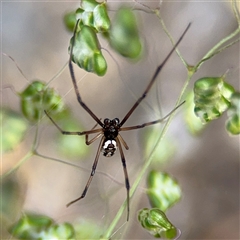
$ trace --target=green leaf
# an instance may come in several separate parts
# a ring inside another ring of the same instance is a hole
[[[165,212],[167,210],[180,200],[181,196],[181,190],[176,180],[172,179],[167,173],[163,173],[152,170],[149,174],[147,178],[147,187],[148,185],[147,194],[148,196],[152,207],[156,207],[160,209]]]
[[[103,55],[102,56],[101,48],[96,35],[95,31],[90,27],[86,26],[82,26],[80,30],[76,32],[75,39],[75,45],[73,46],[72,57],[72,61],[78,65],[81,68],[85,69],[86,71],[95,73],[100,76],[103,76],[106,72],[107,68],[107,64],[105,59]],[[72,37],[70,45],[71,44],[72,44],[73,39]]]
[[[1,148],[1,153],[4,153],[13,149],[21,142],[27,129],[28,125],[26,121],[22,116],[15,112],[7,109],[2,109],[1,107],[0,113],[1,131],[2,141]]]
[[[233,87],[224,81],[226,79],[223,77],[207,77],[199,79],[195,82],[194,89],[194,98],[195,106],[194,111],[196,115],[200,118],[203,123],[205,123],[218,118],[222,115],[222,113],[228,109],[231,105],[230,100],[231,96],[234,91]]]
[[[109,32],[109,38],[111,46],[122,55],[126,57],[134,59],[135,58],[139,57],[142,51],[142,43],[139,34],[138,30],[137,21],[132,9],[125,7],[121,7],[117,12],[114,19],[110,29]]]
[[[148,209],[149,208],[144,208],[139,211],[138,215],[138,219],[144,229],[145,229],[152,235],[157,238],[174,239],[175,239],[179,236],[179,232],[177,228],[170,222],[164,213],[160,209],[156,208]]]
[[[226,128],[229,133],[235,135],[240,134],[240,93],[238,92],[236,92],[232,94],[231,99],[231,105],[227,112],[228,117],[229,117],[226,123]]]

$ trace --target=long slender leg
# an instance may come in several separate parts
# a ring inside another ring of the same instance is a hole
[[[153,121],[138,125],[132,126],[121,128],[120,127],[119,131],[127,131],[136,129],[143,128],[147,126],[148,126],[162,122],[165,120],[175,111],[182,105],[186,102],[184,101],[181,103],[170,112],[164,117],[160,119]]]
[[[118,137],[120,141],[124,146],[127,151],[129,148],[127,144],[121,135],[118,133]]]
[[[102,133],[100,133],[98,134],[90,140],[88,142],[88,134],[85,135],[86,137],[85,141],[86,145],[90,145],[92,143],[104,134]]]
[[[98,161],[102,145],[105,138],[104,136],[103,136],[100,142],[97,152],[94,162],[92,166],[92,170],[90,176],[86,185],[83,191],[81,196],[78,198],[70,202],[66,205],[68,207],[72,204],[76,202],[85,197],[86,193],[87,193],[88,189],[93,177],[94,176]]]
[[[47,112],[45,109],[44,111],[47,116],[56,127],[62,134],[67,135],[86,135],[100,132],[103,130],[101,129],[94,129],[87,131],[79,132],[75,132],[65,131],[60,128],[51,117]]]
[[[75,91],[77,98],[77,99],[79,103],[91,116],[101,127],[103,127],[103,123],[101,121],[90,109],[82,100],[81,96],[80,95],[76,80],[74,72],[71,57],[72,59],[73,46],[74,48],[75,41],[75,37],[77,28],[79,21],[80,20],[78,20],[75,27],[72,43],[72,46],[70,50],[69,67],[70,74],[71,76]]]
[[[131,115],[136,108],[137,108],[140,103],[146,96],[156,79],[159,73],[176,48],[183,38],[189,28],[191,24],[190,22],[187,27],[183,33],[180,37],[175,45],[167,56],[163,61],[157,68],[151,80],[146,89],[143,93],[141,97],[139,98],[126,115],[121,122],[120,125],[121,127],[124,124]]]
[[[129,219],[129,214],[130,210],[129,203],[130,200],[129,195],[130,186],[129,179],[127,171],[126,161],[125,158],[121,144],[120,140],[119,140],[117,136],[116,140],[119,147],[120,154],[123,168],[125,179],[125,184],[127,192],[127,222]]]
[[[88,140],[88,134],[85,135],[85,141],[86,145],[90,145],[92,143],[101,136],[102,136],[103,133],[100,133],[94,137],[90,140]],[[95,129],[98,124],[97,122],[91,130]]]

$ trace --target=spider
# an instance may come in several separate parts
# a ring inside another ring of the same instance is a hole
[[[85,143],[89,145],[99,138],[101,139],[99,145],[94,162],[93,163],[91,173],[89,177],[85,187],[80,197],[70,202],[66,205],[67,207],[85,197],[96,170],[99,158],[101,152],[105,157],[109,157],[113,156],[118,148],[119,148],[120,155],[125,179],[125,185],[127,193],[127,222],[129,219],[130,208],[129,205],[129,194],[130,186],[126,163],[122,145],[123,145],[126,150],[130,149],[127,144],[122,137],[119,132],[132,130],[139,129],[155,124],[162,122],[168,118],[174,111],[182,105],[185,101],[181,103],[163,118],[153,121],[137,125],[127,127],[123,127],[123,126],[141,102],[147,95],[153,84],[156,80],[161,70],[176,48],[183,38],[189,28],[191,24],[190,22],[187,27],[180,37],[175,45],[171,50],[167,56],[163,61],[157,68],[145,90],[141,96],[134,104],[130,109],[125,116],[121,121],[117,118],[111,119],[106,118],[102,121],[91,110],[83,101],[80,94],[77,84],[73,68],[72,59],[72,54],[75,41],[76,27],[75,27],[72,44],[70,51],[69,65],[69,69],[72,81],[75,91],[77,99],[82,108],[96,121],[96,124],[91,130],[79,132],[71,132],[62,130],[47,112],[44,110],[45,113],[51,121],[62,134],[67,135],[85,135]],[[88,140],[88,134],[97,134],[90,140]],[[96,128],[98,124],[101,128]],[[77,27],[78,21],[76,25]]]

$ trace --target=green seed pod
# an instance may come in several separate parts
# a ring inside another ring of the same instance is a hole
[[[61,224],[56,224],[52,226],[45,232],[44,236],[45,237],[41,239],[58,239],[60,240],[65,239],[69,239],[73,240],[75,235],[75,233],[74,229],[72,225],[68,223],[63,223]]]
[[[157,238],[173,239],[177,237],[178,233],[178,231],[176,227],[170,222],[164,213],[160,209],[156,208],[149,209],[147,208],[143,208],[145,209],[140,210],[138,214],[138,219],[144,229],[145,229],[152,235]]]
[[[45,110],[50,110],[54,114],[63,111],[64,104],[62,100],[60,95],[57,94],[54,90],[55,89],[49,88],[47,87],[46,83],[36,80],[29,85],[27,87],[21,94],[20,92],[21,102],[21,108],[24,116],[31,122],[37,122],[41,117],[44,109]]]
[[[114,20],[109,31],[110,45],[122,55],[129,58],[136,58],[140,56],[142,49],[142,45],[138,31],[137,22],[135,15],[133,13],[132,9],[124,7],[125,8],[121,7],[117,12]]]
[[[58,240],[67,239],[74,239],[75,233],[73,228],[71,224],[68,223],[56,224],[54,222],[51,218],[48,217],[43,215],[29,214],[24,214],[20,220],[11,227],[9,231],[13,236],[18,238],[19,239],[30,239],[34,240],[55,239],[60,239]]]
[[[229,118],[228,119],[226,123],[226,128],[229,133],[235,135],[240,134],[240,92],[236,92],[232,94],[231,99],[231,107],[228,109],[227,114]]]
[[[160,209],[165,212],[167,210],[177,202],[180,200],[181,196],[181,190],[176,180],[172,179],[167,173],[162,173],[154,170],[149,173],[147,180],[148,189],[147,190],[147,194],[152,207],[156,207]]]
[[[78,8],[76,12],[76,17],[77,19],[81,19],[80,24],[81,22],[81,27],[85,25],[91,27],[93,27],[93,12],[91,11],[85,11],[81,8]]]
[[[35,81],[28,85],[27,88],[20,94],[21,100],[21,107],[23,115],[31,122],[35,122],[39,120],[41,116],[43,109],[42,110],[43,104],[43,93],[46,86],[45,83],[39,81]]]
[[[107,12],[106,3],[104,2],[101,4],[100,4],[94,8],[93,15],[94,22],[93,25],[99,33],[100,32],[105,32],[109,30],[110,26],[110,20]]]
[[[74,28],[76,24],[76,13],[74,12],[70,12],[64,15],[64,22],[65,26],[67,29],[68,30],[71,32],[75,31],[74,30]]]
[[[224,77],[207,77],[199,79],[195,82],[194,89],[194,98],[195,106],[194,111],[197,116],[201,119],[202,123],[205,123],[220,117],[224,111],[226,111],[230,106],[230,100],[231,96],[234,91],[233,87],[224,81]]]
[[[93,0],[82,0],[81,2],[81,6],[85,11],[89,11],[89,12],[94,10],[94,9],[99,3],[97,1]]]
[[[50,218],[46,216],[41,215],[29,214],[24,214],[18,221],[18,222],[13,225],[9,230],[9,231],[13,236],[18,238],[21,239],[41,239],[39,238],[38,238],[41,231],[44,231],[53,224],[53,220]]]
[[[107,10],[106,4],[105,2],[101,3],[98,3],[94,1],[85,1],[81,3],[81,8],[78,8],[76,12],[76,17],[77,19],[81,19],[81,25],[83,26],[85,25],[90,27],[97,32],[106,32],[110,27],[110,21]]]
[[[183,107],[184,111],[184,119],[187,125],[187,127],[190,133],[194,135],[198,135],[203,131],[206,126],[206,124],[202,124],[201,120],[195,115],[194,110],[194,95],[192,90],[191,92],[187,93],[185,97],[183,98],[187,101],[186,102]]]
[[[72,57],[73,62],[74,62],[81,68],[85,69],[86,71],[95,73],[100,76],[103,76],[106,72],[107,68],[107,64],[105,59],[103,55],[102,56],[101,48],[96,35],[95,31],[90,27],[86,26],[82,26],[81,30],[76,33],[75,38],[75,45],[73,46]],[[69,44],[72,44],[72,40],[71,38],[71,43]]]

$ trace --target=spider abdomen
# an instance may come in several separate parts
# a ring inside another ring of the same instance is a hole
[[[117,149],[117,142],[113,139],[107,139],[103,142],[102,149],[103,154],[105,157],[109,157],[113,156]]]

